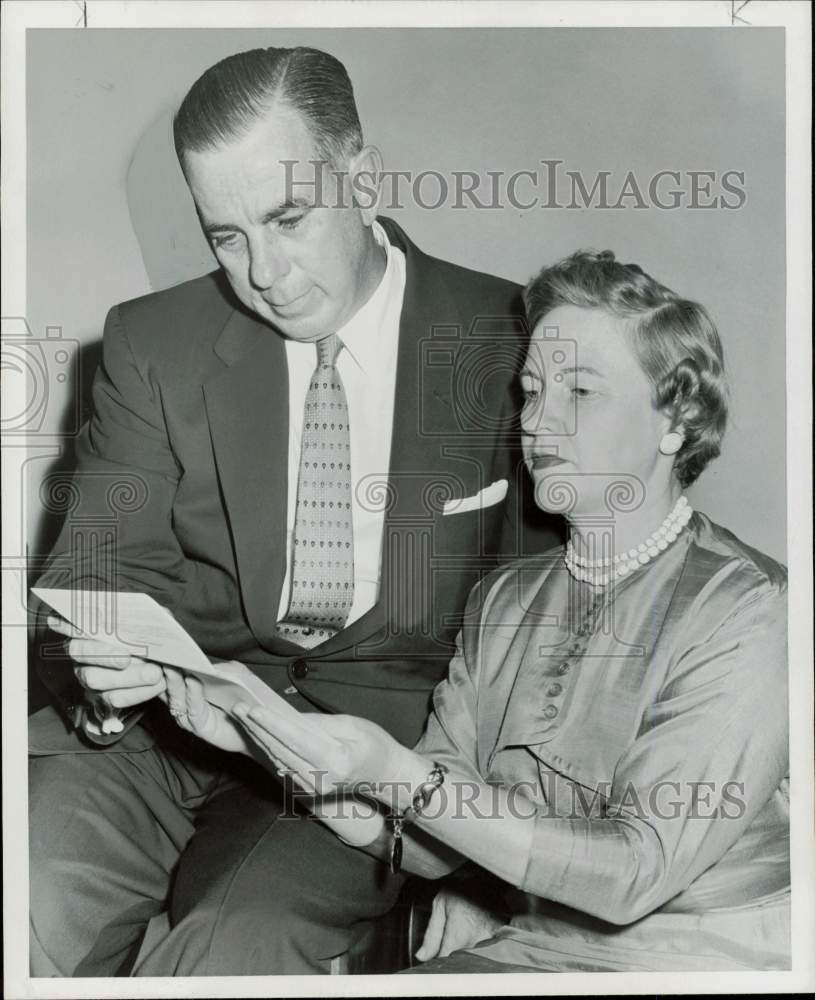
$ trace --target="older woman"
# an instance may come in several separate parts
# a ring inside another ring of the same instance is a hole
[[[469,858],[498,878],[509,920],[480,941],[421,967],[426,971],[779,969],[789,967],[788,748],[787,734],[785,569],[691,507],[683,492],[718,453],[727,412],[720,338],[703,307],[679,297],[633,265],[620,264],[611,253],[580,252],[538,274],[524,296],[533,334],[521,379],[525,401],[521,419],[526,459],[540,507],[565,513],[572,531],[567,546],[492,572],[473,592],[449,676],[437,689],[425,734],[412,751],[369,722],[345,716],[297,716],[272,708],[238,707],[232,720],[206,705],[195,682],[170,684],[170,699],[186,699],[186,725],[227,747],[247,733],[278,770],[289,770],[302,787],[322,794],[334,783],[357,783],[374,807],[339,810],[337,799],[314,797],[314,810],[346,842],[410,871],[437,878]]]

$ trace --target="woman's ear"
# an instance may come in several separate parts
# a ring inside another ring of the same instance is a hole
[[[348,163],[348,176],[353,202],[360,210],[364,225],[369,226],[376,220],[381,194],[381,177],[383,170],[383,159],[380,150],[375,145],[365,145]]]

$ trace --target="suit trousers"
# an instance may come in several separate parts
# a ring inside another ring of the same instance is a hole
[[[63,726],[51,708],[45,708],[31,719],[33,754],[30,760],[30,863],[31,967],[33,976],[210,975],[329,973],[331,958],[349,949],[395,902],[405,879],[390,874],[387,866],[340,842],[330,830],[310,816],[269,772],[250,759],[218,751],[174,727],[146,748],[130,749],[132,739],[105,750],[89,747],[62,729],[65,749],[42,733]],[[144,935],[148,924],[165,931]]]

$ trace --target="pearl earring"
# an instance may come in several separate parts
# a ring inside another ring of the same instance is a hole
[[[659,446],[659,452],[666,456],[676,454],[681,448],[684,442],[684,436],[677,431],[673,431],[665,434],[661,440]]]

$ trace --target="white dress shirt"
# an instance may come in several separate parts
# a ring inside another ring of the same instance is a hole
[[[405,284],[405,256],[399,248],[392,246],[379,223],[373,222],[373,234],[386,253],[386,268],[379,285],[361,309],[342,327],[335,331],[344,345],[337,359],[337,367],[344,384],[348,405],[353,496],[352,511],[354,542],[354,599],[346,624],[358,619],[373,607],[378,599],[386,489],[389,468],[399,327]],[[286,570],[278,613],[279,622],[289,609],[292,559],[304,405],[310,379],[316,365],[316,344],[286,340],[289,387],[287,542]]]

